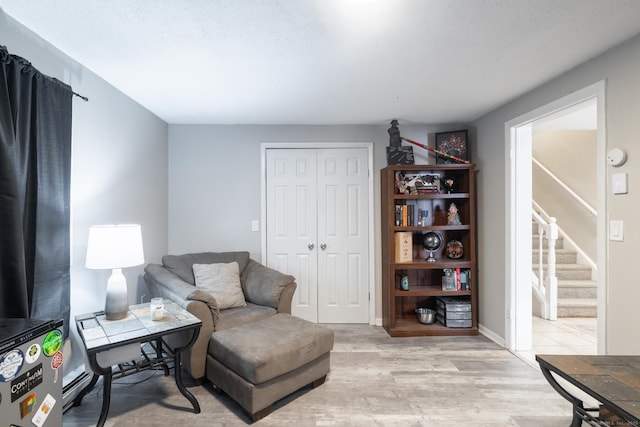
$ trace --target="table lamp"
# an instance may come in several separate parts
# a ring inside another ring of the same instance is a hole
[[[128,312],[128,296],[126,279],[122,272],[122,268],[136,266],[142,264],[144,260],[141,232],[141,226],[137,224],[126,224],[122,225],[108,225],[90,226],[86,262],[86,267],[90,269],[112,269],[112,273],[107,283],[105,307],[105,312],[107,320],[117,320],[126,317]]]

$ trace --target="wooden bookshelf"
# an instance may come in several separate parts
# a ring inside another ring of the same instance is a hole
[[[382,273],[383,307],[383,327],[392,336],[449,335],[478,335],[477,312],[478,285],[477,280],[475,176],[474,164],[439,164],[435,165],[392,165],[381,170]],[[435,309],[437,297],[453,297],[464,301],[469,300],[471,309],[470,327],[448,327],[438,321],[432,324],[418,323],[414,310],[420,306]],[[412,232],[412,259],[408,262],[397,262],[395,233]],[[443,290],[442,277],[446,269],[463,273],[468,277],[468,289],[458,287],[454,290]],[[441,237],[442,246],[432,254],[435,261],[426,261],[429,253],[423,246],[424,234],[434,231]],[[464,254],[458,258],[447,257],[446,245],[454,240],[462,244]],[[399,182],[414,182],[416,176],[428,178],[430,188],[422,191],[420,178],[417,186],[402,187]],[[460,224],[450,224],[448,213],[451,203],[455,204]],[[446,178],[451,178],[455,184],[450,191],[440,184]],[[409,282],[409,290],[402,290],[401,277],[406,276]]]

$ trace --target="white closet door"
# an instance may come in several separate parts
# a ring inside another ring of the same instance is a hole
[[[369,323],[368,198],[368,185],[367,152],[365,148],[331,149],[268,149],[266,154],[267,228],[267,265],[294,276],[298,284],[292,306],[292,314],[313,322],[324,323]]]
[[[318,149],[318,240],[319,244],[318,259],[318,323],[367,323],[369,315],[368,262],[368,173],[366,148],[355,148],[351,149]]]
[[[315,149],[268,149],[267,154],[267,219],[267,265],[280,271],[296,277],[297,287],[292,305],[292,314],[313,322],[317,322],[317,212],[317,154]]]

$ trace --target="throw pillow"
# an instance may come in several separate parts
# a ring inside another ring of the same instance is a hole
[[[218,309],[223,309],[246,306],[246,303],[240,281],[238,261],[229,263],[199,264],[193,264],[193,270],[196,287],[212,294],[217,301]]]

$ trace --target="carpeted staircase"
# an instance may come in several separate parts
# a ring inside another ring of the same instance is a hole
[[[597,285],[595,281],[591,280],[592,272],[589,266],[576,263],[577,255],[575,251],[563,248],[564,244],[563,238],[561,236],[556,242],[556,275],[558,279],[558,304],[557,313],[558,317],[597,317]],[[533,270],[537,273],[538,265],[538,242],[537,225],[533,226]],[[547,249],[543,253],[543,269],[547,268],[546,263]]]

